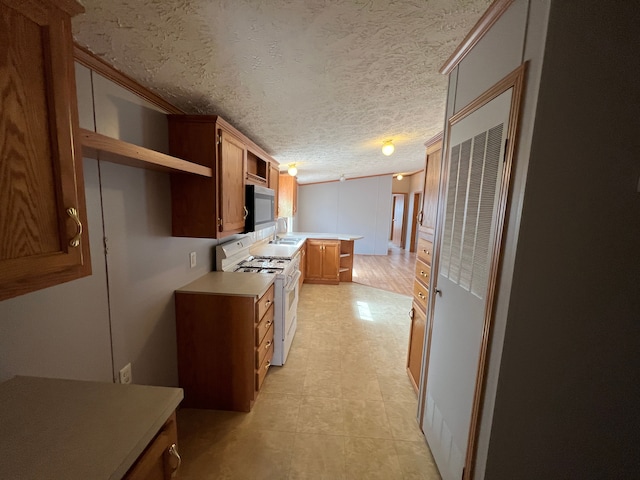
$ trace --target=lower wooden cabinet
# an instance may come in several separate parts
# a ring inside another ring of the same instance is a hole
[[[426,324],[426,314],[414,303],[410,312],[411,323],[407,362],[407,372],[415,390],[418,391],[418,385],[419,385],[425,334]]]
[[[340,240],[307,239],[306,266],[305,281],[309,283],[334,284],[338,284],[340,280]]]
[[[354,247],[354,240],[340,240],[340,268],[339,270],[340,282],[351,282],[352,280],[353,263]]]
[[[274,286],[272,284],[261,297],[250,296],[186,292],[176,291],[175,297],[179,384],[184,390],[184,407],[215,409],[250,412],[268,370],[273,353]]]
[[[181,462],[177,447],[177,437],[176,414],[174,412],[164,425],[156,436],[137,460],[124,477],[124,480],[163,480],[176,479]]]

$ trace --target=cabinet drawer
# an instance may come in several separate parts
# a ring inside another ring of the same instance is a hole
[[[432,263],[432,258],[433,244],[427,240],[422,238],[418,238],[418,246],[417,257],[421,260],[426,264],[430,266]]]
[[[255,332],[256,330],[255,346],[258,347],[261,343],[269,329],[272,326],[274,317],[274,309],[272,306],[263,317],[259,324],[256,327]]]
[[[423,311],[426,311],[428,295],[428,291],[418,280],[414,281],[414,286],[413,291],[416,302],[422,307]]]
[[[430,278],[430,267],[421,261],[417,259],[415,271],[416,279],[423,283],[424,285],[428,287]]]
[[[258,300],[257,305],[257,312],[258,312],[256,320],[257,322],[261,321],[263,317],[268,310],[273,304],[274,300],[274,285],[272,284],[265,294]]]
[[[264,359],[269,352],[273,350],[274,327],[275,326],[271,325],[266,334],[259,347],[256,348],[256,355],[255,353],[256,361],[256,368],[259,368],[262,363],[263,363]]]
[[[271,364],[271,360],[273,356],[273,347],[268,352],[260,366],[256,371],[255,375],[256,385],[255,384],[256,391],[259,391],[268,371]]]

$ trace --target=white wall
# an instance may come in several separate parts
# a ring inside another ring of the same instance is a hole
[[[131,362],[134,383],[177,386],[177,368],[173,290],[212,270],[214,240],[171,237],[170,175],[86,158],[84,162],[86,194],[93,274],[85,278],[0,302],[0,382],[17,374],[104,381],[110,381],[125,364]],[[167,151],[167,130],[165,114],[154,106],[80,65],[75,65],[81,128],[95,130],[95,119],[100,133],[162,151]],[[189,253],[193,251],[197,252],[198,266],[189,269]],[[103,237],[107,237],[108,255],[104,256]]]
[[[365,237],[355,241],[354,248],[356,254],[365,254],[386,255],[391,221],[391,212],[392,200],[391,193],[392,175],[386,175],[345,181],[306,185],[300,185],[298,191],[298,209],[296,230],[303,232],[355,234]]]
[[[588,479],[637,477],[640,466],[637,450],[640,419],[638,411],[638,353],[640,349],[640,194],[637,187],[640,174],[640,141],[637,115],[640,93],[637,82],[638,62],[637,28],[640,12],[632,2],[616,2],[616,9],[604,1],[551,1],[547,36],[514,271],[485,477],[495,479],[581,478]]]

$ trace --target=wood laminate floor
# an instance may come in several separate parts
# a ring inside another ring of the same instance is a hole
[[[415,274],[416,253],[411,253],[389,243],[388,255],[354,255],[353,281],[358,283],[409,296],[413,296],[413,285]]]
[[[417,397],[405,371],[410,322],[407,313],[411,305],[411,297],[355,283],[342,283],[338,285],[302,285],[298,310],[298,330],[285,366],[270,368],[252,412],[242,413],[210,410],[180,409],[178,413],[179,448],[183,459],[180,478],[184,480],[257,479],[282,480],[292,479],[358,480],[363,479],[406,480],[411,479],[436,480],[440,478],[429,449],[416,421]]]

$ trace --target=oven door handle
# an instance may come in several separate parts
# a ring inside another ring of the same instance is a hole
[[[296,286],[301,275],[301,271],[297,270],[293,275],[291,279],[286,286],[285,289],[288,292],[292,291]]]

